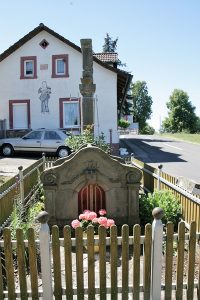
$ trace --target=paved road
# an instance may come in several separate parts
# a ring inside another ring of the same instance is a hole
[[[163,166],[163,171],[174,176],[183,176],[196,182],[200,184],[200,145],[171,139],[163,138],[156,136],[130,135],[125,135],[120,137],[120,146],[128,149],[129,153],[133,153],[136,158],[156,167],[160,164],[164,165]]]
[[[7,176],[15,176],[18,172],[18,168],[19,166],[23,166],[24,169],[31,165],[32,164],[37,160],[40,158],[38,157],[19,157],[21,156],[9,158],[1,157],[0,155],[0,175]]]

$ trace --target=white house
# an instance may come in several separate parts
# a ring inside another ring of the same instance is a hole
[[[81,108],[82,98],[79,89],[80,79],[82,75],[82,57],[81,48],[69,41],[41,23],[40,25],[26,35],[0,55],[0,120],[6,120],[6,131],[20,132],[26,130],[41,128],[62,128],[71,131],[80,132],[82,115]],[[94,96],[94,105],[95,109],[94,116],[94,130],[96,135],[103,132],[106,138],[107,142],[112,142],[116,148],[118,144],[117,119],[117,115],[125,98],[126,92],[132,76],[128,73],[118,69],[108,64],[93,56],[93,80],[96,85],[96,90]]]

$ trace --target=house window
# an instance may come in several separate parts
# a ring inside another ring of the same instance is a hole
[[[52,77],[55,78],[65,77],[69,77],[68,68],[68,55],[64,54],[66,55],[53,55],[52,58]]]
[[[9,100],[9,121],[10,129],[26,129],[30,128],[30,100]]]
[[[63,113],[64,113],[63,117],[64,123],[63,122],[64,128],[68,128],[79,127],[80,125],[80,118],[79,107],[79,103],[77,102],[72,102],[74,101],[70,102],[63,103]]]
[[[62,59],[56,59],[56,75],[64,75],[65,73],[65,61]]]
[[[21,57],[21,61],[20,66],[21,70],[20,71],[20,79],[36,79],[37,77],[37,63],[36,56],[32,56],[30,57]]]
[[[74,98],[67,98],[65,99],[60,99],[60,128],[75,129],[80,129],[80,99]]]
[[[25,77],[30,77],[28,76],[33,77],[34,75],[34,62],[30,60],[31,61],[24,61],[24,67],[25,73]]]

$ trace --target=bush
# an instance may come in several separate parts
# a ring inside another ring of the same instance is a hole
[[[83,132],[83,133],[79,135],[75,135],[71,134],[70,135],[66,140],[66,145],[74,152],[81,148],[83,145],[90,144],[94,145],[100,148],[106,152],[110,152],[110,146],[106,143],[104,134],[102,132],[101,135],[98,137],[94,137],[94,135],[92,131],[92,127],[91,126],[87,126],[87,127]]]
[[[16,239],[16,229],[20,228],[21,229],[23,230],[24,238],[27,239],[27,237],[28,229],[31,227],[35,229],[36,236],[38,237],[39,235],[39,224],[35,222],[36,217],[38,216],[39,212],[44,209],[44,203],[40,201],[33,203],[30,207],[26,207],[22,202],[20,198],[20,197],[16,199],[15,198],[15,202],[13,211],[11,215],[11,222],[9,227],[11,231],[11,235],[12,239]]]
[[[130,126],[130,122],[126,120],[122,119],[121,118],[118,122],[118,126],[124,129],[128,128]]]
[[[155,129],[148,124],[146,124],[143,128],[139,130],[140,135],[141,134],[152,135],[155,133]]]
[[[145,226],[146,223],[151,223],[153,220],[152,214],[152,210],[156,207],[161,207],[164,211],[164,215],[162,219],[163,224],[166,225],[166,223],[170,221],[173,222],[175,230],[176,230],[178,226],[178,222],[180,221],[181,217],[181,205],[172,192],[164,190],[158,191],[158,190],[153,193],[153,194],[142,195],[139,201],[139,207],[140,221],[142,226]]]

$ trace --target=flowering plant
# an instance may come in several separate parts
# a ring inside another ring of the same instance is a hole
[[[81,214],[79,215],[79,219],[76,219],[71,222],[71,226],[75,229],[78,227],[82,227],[84,232],[85,231],[86,231],[88,226],[91,225],[94,227],[94,233],[97,234],[98,234],[98,227],[101,225],[108,229],[113,225],[115,224],[115,221],[113,219],[109,219],[105,216],[107,212],[106,211],[105,209],[100,209],[99,212],[99,218],[98,215],[94,211],[86,210]]]

